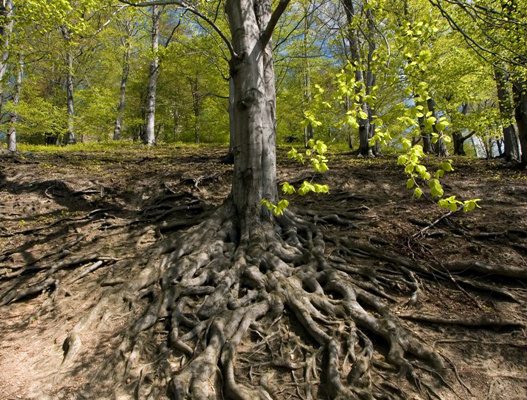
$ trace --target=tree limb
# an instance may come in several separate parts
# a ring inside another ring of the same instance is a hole
[[[209,18],[198,10],[193,6],[189,4],[184,1],[174,0],[158,0],[150,1],[136,2],[129,0],[118,0],[121,2],[132,6],[141,7],[147,7],[155,5],[175,5],[180,7],[190,12],[203,20],[212,27],[212,28],[220,37],[227,47],[232,58],[236,58],[237,56],[232,44],[230,41],[217,25]]]
[[[260,37],[260,41],[262,48],[266,47],[270,40],[273,32],[280,18],[286,9],[290,2],[290,0],[280,0],[276,8],[273,12],[267,25],[264,31]]]

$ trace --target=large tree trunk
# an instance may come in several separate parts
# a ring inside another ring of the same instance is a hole
[[[125,46],[125,51],[123,57],[123,65],[120,88],[120,93],[119,102],[117,110],[117,115],[115,124],[113,136],[113,140],[117,140],[121,139],[122,127],[122,122],[125,108],[126,98],[126,88],[129,74],[129,70],[130,66],[129,64],[131,48],[130,41],[127,39],[124,44]]]
[[[8,150],[11,152],[16,152],[17,148],[16,129],[16,124],[18,121],[18,116],[16,112],[12,112],[9,123],[9,127],[7,135]],[[13,98],[13,104],[15,106],[19,103],[21,91],[23,75],[23,67],[24,69],[23,58],[20,54],[16,70],[16,79]]]
[[[527,81],[522,80],[514,83],[513,88],[513,93],[515,117],[518,129],[518,133],[521,150],[521,156],[520,160],[522,165],[527,165]]]
[[[504,121],[503,125],[504,151],[506,161],[518,160],[519,158],[518,140],[516,135],[515,128],[512,122],[513,116],[513,110],[511,98],[511,93],[509,87],[510,85],[504,72],[495,66],[494,70],[494,74],[497,90],[498,101],[500,114]]]
[[[152,8],[152,19],[151,42],[151,47],[153,55],[153,58],[150,64],[147,91],[145,126],[145,130],[143,138],[143,142],[148,145],[152,145],[155,144],[155,122],[156,100],[157,83],[159,74],[159,58],[158,54],[159,44],[159,34],[161,11],[160,7],[155,4]]]
[[[235,127],[234,123],[235,119],[235,111],[234,88],[234,81],[231,76],[229,79],[229,95],[228,102],[229,124],[229,149],[227,154],[222,160],[223,163],[230,164],[234,164],[234,149],[235,131]]]
[[[277,197],[276,179],[275,114],[276,105],[274,72],[271,49],[269,45],[262,49],[260,37],[269,20],[271,9],[271,1],[229,0],[226,6],[232,37],[234,50],[239,56],[231,61],[231,75],[233,80],[234,98],[234,146],[235,156],[232,195],[232,199],[238,216],[244,221],[254,220],[254,218],[268,216],[268,211],[261,206],[261,199],[275,201]]]

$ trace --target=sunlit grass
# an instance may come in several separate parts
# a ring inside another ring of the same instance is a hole
[[[228,144],[208,143],[185,143],[181,142],[171,143],[161,143],[154,146],[146,146],[139,142],[135,142],[128,140],[122,140],[118,141],[96,142],[79,143],[67,145],[40,145],[19,143],[18,150],[23,153],[25,152],[38,153],[67,153],[90,152],[102,153],[109,152],[139,152],[147,154],[153,154],[161,150],[169,150],[181,148],[197,149],[202,148],[226,147]]]

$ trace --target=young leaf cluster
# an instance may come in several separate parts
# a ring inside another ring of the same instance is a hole
[[[476,208],[480,208],[478,202],[482,199],[471,199],[463,201],[456,200],[456,196],[444,197],[444,189],[440,180],[446,173],[454,171],[452,164],[452,160],[448,159],[441,162],[439,168],[432,174],[422,162],[425,154],[421,145],[412,145],[409,139],[405,138],[401,140],[403,148],[406,152],[398,157],[397,164],[404,167],[404,171],[408,178],[406,184],[407,189],[413,190],[414,196],[417,200],[425,194],[422,186],[427,185],[431,197],[436,201],[439,207],[448,209],[454,212],[461,208],[466,212],[472,211]]]
[[[287,153],[288,157],[302,164],[309,163],[315,173],[324,173],[329,170],[328,165],[327,153],[328,149],[327,145],[321,140],[310,139],[307,144],[307,148],[303,153],[293,148]],[[304,181],[297,187],[287,182],[281,183],[281,190],[284,195],[292,195],[296,193],[302,196],[312,193],[317,194],[325,194],[329,193],[329,185],[315,183],[311,181]],[[289,201],[285,199],[281,200],[276,204],[267,199],[263,199],[260,203],[276,216],[281,216],[289,205]]]

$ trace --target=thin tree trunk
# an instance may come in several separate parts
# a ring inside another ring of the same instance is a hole
[[[9,45],[14,26],[13,11],[13,0],[4,0],[0,5],[0,17],[6,24],[0,27],[1,52],[0,61],[0,115],[2,110],[4,100],[3,85],[5,76],[7,71],[9,55]]]
[[[429,98],[428,100],[427,98],[427,105],[429,112],[431,112],[433,117],[436,118],[436,122],[433,123],[432,129],[435,134],[439,135],[439,133],[437,129],[437,123],[438,117],[436,113],[435,106],[435,102],[433,98]],[[448,154],[447,148],[442,138],[439,137],[438,140],[435,145],[435,151],[436,155],[441,156],[447,156]]]
[[[67,111],[68,119],[67,123],[66,142],[68,144],[72,144],[76,142],[76,138],[74,128],[74,118],[75,114],[74,109],[74,75],[73,66],[74,58],[72,49],[70,48],[67,53],[67,78],[66,82],[67,102]]]
[[[123,57],[123,65],[120,88],[120,93],[119,102],[117,110],[117,115],[115,124],[113,136],[113,140],[117,140],[121,139],[122,127],[122,123],[124,114],[126,99],[126,89],[129,73],[130,66],[129,64],[131,48],[130,42],[128,37],[125,43],[125,51]]]
[[[16,152],[17,148],[16,128],[16,124],[18,121],[18,116],[16,112],[12,112],[9,123],[9,127],[7,135],[8,149],[11,152]],[[18,105],[20,98],[22,84],[24,63],[23,62],[23,57],[20,53],[16,71],[16,79],[13,98],[13,105]]]
[[[514,126],[512,122],[513,116],[513,110],[511,98],[511,94],[507,77],[501,69],[494,67],[494,75],[497,89],[498,103],[501,116],[505,122],[503,125],[503,131],[505,160],[508,161],[518,160],[519,158],[518,140]]]
[[[504,156],[503,145],[502,147],[503,141],[504,140],[498,139],[496,141],[498,151],[498,155],[499,157],[503,157]]]
[[[199,92],[199,84],[198,75],[194,78],[189,79],[192,98],[192,106],[194,117],[194,139],[195,143],[199,144],[201,140],[200,133],[200,127],[199,122],[201,111],[201,96]]]
[[[426,130],[426,126],[425,124],[424,117],[418,117],[418,124],[420,132],[423,142],[423,150],[426,154],[430,154],[433,153],[433,149],[431,140],[430,135]]]
[[[304,5],[304,21],[303,44],[302,48],[303,54],[303,70],[304,100],[304,109],[307,110],[311,103],[312,99],[310,66],[307,47],[308,43],[307,39],[309,27],[308,12],[309,14],[308,5]],[[309,122],[304,128],[304,146],[307,147],[308,141],[314,137],[314,129],[312,124]]]
[[[375,21],[373,8],[369,7],[366,9],[367,27],[367,36],[366,40],[368,47],[368,65],[366,73],[366,95],[372,95],[372,89],[375,85],[376,81],[376,77],[372,69],[373,58],[376,50],[375,29]],[[368,111],[368,118],[370,126],[369,125],[368,139],[371,139],[375,134],[376,126],[373,122],[374,111],[371,105],[367,103]],[[372,149],[374,155],[380,155],[380,143],[376,142]],[[365,0],[365,5],[367,5],[367,0]]]
[[[152,20],[151,41],[152,59],[150,66],[148,81],[146,106],[145,127],[143,142],[148,145],[155,145],[155,122],[156,100],[157,83],[159,74],[159,57],[158,53],[159,45],[159,33],[161,10],[158,5],[152,5]]]
[[[74,128],[74,118],[75,114],[74,109],[74,57],[70,31],[66,27],[62,26],[60,29],[67,49],[66,58],[66,90],[67,112],[67,128],[65,140],[65,144],[70,144],[75,143],[76,140]]]
[[[355,14],[354,4],[352,0],[342,0],[348,24],[348,34],[349,48],[352,61],[358,66],[355,70],[355,80],[358,84],[362,84],[365,88],[367,84],[364,74],[361,68],[360,44],[357,31],[352,26],[354,22]],[[372,156],[373,154],[369,145],[370,125],[369,117],[358,119],[359,129],[359,154],[366,156]],[[368,105],[362,101],[360,107],[361,111],[368,115],[369,115]]]
[[[229,20],[234,50],[238,56],[231,61],[231,70],[234,86],[234,139],[235,157],[232,192],[232,198],[240,223],[242,235],[249,230],[250,221],[260,220],[269,216],[268,210],[260,205],[263,198],[275,202],[277,198],[276,176],[275,119],[276,102],[275,79],[270,43],[263,49],[260,37],[268,23],[271,12],[271,0],[265,0],[258,2],[247,0],[227,0],[226,9]]]
[[[522,165],[527,165],[527,81],[521,81],[514,82],[513,89],[513,95],[515,110],[514,108],[516,122],[518,129],[518,133],[521,150],[521,155],[520,160]]]

